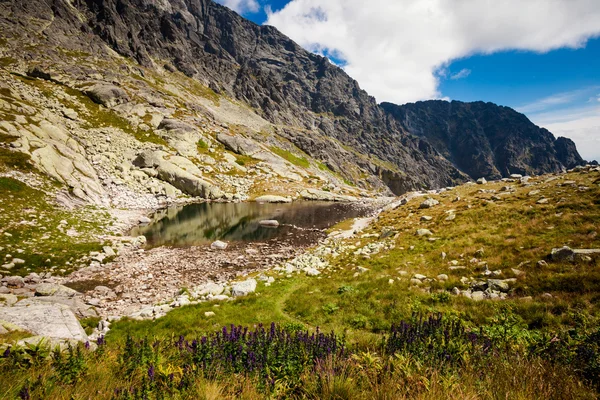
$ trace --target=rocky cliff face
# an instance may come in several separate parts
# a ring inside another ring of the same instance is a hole
[[[507,111],[499,117],[476,119],[466,110],[454,115],[440,104],[424,111],[412,110],[379,105],[355,81],[325,58],[306,51],[271,26],[258,26],[210,0],[10,0],[0,3],[1,52],[6,110],[21,97],[33,97],[34,113],[43,115],[32,124],[48,123],[75,139],[71,146],[96,169],[81,173],[93,182],[82,186],[68,172],[81,170],[73,166],[59,177],[81,197],[103,198],[103,186],[113,178],[139,191],[149,186],[152,194],[188,195],[215,198],[264,192],[260,185],[267,182],[280,194],[293,194],[303,187],[337,190],[356,196],[361,191],[398,194],[414,189],[449,186],[479,176],[498,177],[510,172],[552,172],[581,160],[569,143],[560,142],[556,151],[551,134],[526,128],[528,121],[518,121]],[[40,161],[24,132],[33,128],[25,123],[9,124],[4,131],[20,138],[13,147]],[[444,134],[445,122],[452,115],[462,134]],[[233,136],[244,147],[231,147],[222,139]],[[116,136],[128,146],[104,145]],[[278,177],[279,183],[269,179],[271,175]]]
[[[514,174],[538,174],[548,172],[556,172],[584,163],[571,140],[561,137],[557,139],[548,131],[535,125],[523,115],[510,108],[482,102],[465,103],[458,101],[427,101],[399,106],[385,102],[382,107],[400,123],[411,134],[425,139],[442,154],[462,171],[475,179],[481,177],[496,179]]]
[[[95,0],[68,2],[64,0],[40,1],[27,2],[13,1],[4,4],[3,28],[12,41],[23,41],[23,27],[16,21],[32,21],[33,28],[26,37],[36,44],[36,49],[25,54],[32,61],[48,60],[60,64],[61,49],[87,52],[100,59],[115,51],[120,55],[134,60],[143,67],[161,71],[180,71],[222,95],[242,101],[272,125],[274,133],[349,180],[368,188],[383,188],[386,181],[396,193],[414,188],[446,186],[461,181],[466,178],[425,141],[407,135],[354,80],[324,58],[306,51],[272,27],[255,25],[226,8],[207,0],[166,1],[162,0]],[[80,80],[86,80],[75,65],[63,67]]]

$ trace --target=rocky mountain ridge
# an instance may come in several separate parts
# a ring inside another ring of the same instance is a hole
[[[0,3],[2,87],[4,124],[1,131],[10,137],[11,151],[25,153],[37,168],[68,187],[72,197],[94,203],[137,207],[140,192],[149,200],[143,205],[156,205],[156,195],[172,199],[184,195],[213,199],[245,199],[264,194],[277,194],[295,197],[305,189],[320,190],[323,198],[334,190],[342,199],[367,193],[400,194],[413,189],[428,189],[449,186],[483,175],[492,177],[497,171],[484,162],[479,170],[467,171],[429,135],[417,133],[428,128],[427,121],[419,122],[424,129],[413,129],[361,89],[358,83],[323,57],[307,52],[273,27],[256,25],[210,0],[113,0],[99,1],[33,0],[26,3],[14,0]],[[535,159],[522,160],[523,172],[552,172],[563,167],[558,159],[552,158],[545,164]],[[560,142],[561,160],[572,164],[581,159],[570,143]]]
[[[526,116],[508,107],[499,106],[492,103],[431,100],[398,106],[390,103],[383,103],[382,108],[396,119],[411,134],[425,139],[442,154],[462,171],[475,179],[482,177],[490,179],[497,179],[515,174],[540,174],[546,172],[558,172],[565,168],[571,168],[584,163],[571,140],[563,137],[555,138],[550,132],[533,124]]]

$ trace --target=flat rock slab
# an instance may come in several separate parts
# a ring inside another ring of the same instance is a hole
[[[256,197],[255,202],[264,203],[291,203],[293,198],[274,195],[263,195],[263,196]]]
[[[267,227],[277,227],[281,224],[276,220],[261,220],[259,223],[259,225]]]
[[[257,281],[254,279],[250,279],[241,282],[237,282],[232,285],[232,293],[233,297],[245,296],[251,293],[255,292],[257,285]]]
[[[33,305],[25,307],[0,307],[0,320],[6,321],[36,335],[40,335],[51,338],[62,339],[72,339],[80,341],[87,341],[87,336],[76,317],[69,307],[58,304],[50,305]]]
[[[98,315],[95,308],[85,303],[78,297],[71,298],[56,296],[46,296],[44,297],[35,297],[24,299],[15,304],[14,307],[25,307],[41,305],[45,305],[60,304],[69,307],[74,314],[79,318],[97,317]]]
[[[314,189],[306,189],[301,192],[300,195],[303,199],[307,200],[320,201],[348,202],[353,202],[358,201],[356,197],[344,195],[335,194],[330,192]]]
[[[37,285],[35,295],[38,296],[47,296],[68,297],[72,297],[80,293],[68,287],[59,284],[45,283]]]

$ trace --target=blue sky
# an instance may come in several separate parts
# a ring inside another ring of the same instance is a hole
[[[493,1],[489,0],[347,0],[217,0],[257,23],[273,25],[307,49],[328,56],[331,61],[341,66],[379,101],[401,103],[436,98],[469,101],[483,100],[512,107],[525,114],[536,124],[546,127],[556,135],[572,137],[584,159],[600,159],[600,1],[586,0],[528,0],[525,7],[520,0]]]

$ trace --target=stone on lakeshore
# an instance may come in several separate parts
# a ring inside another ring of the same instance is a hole
[[[259,220],[259,225],[266,227],[277,227],[281,224],[276,220],[261,220],[260,222]]]
[[[213,242],[210,247],[214,250],[224,250],[227,248],[228,244],[225,242],[218,240],[214,242]]]
[[[293,198],[280,196],[272,195],[263,195],[263,196],[256,197],[255,202],[264,203],[291,203]]]
[[[255,292],[257,285],[257,281],[254,279],[249,279],[244,281],[238,282],[232,284],[232,296],[237,297],[244,296],[249,294]]]

